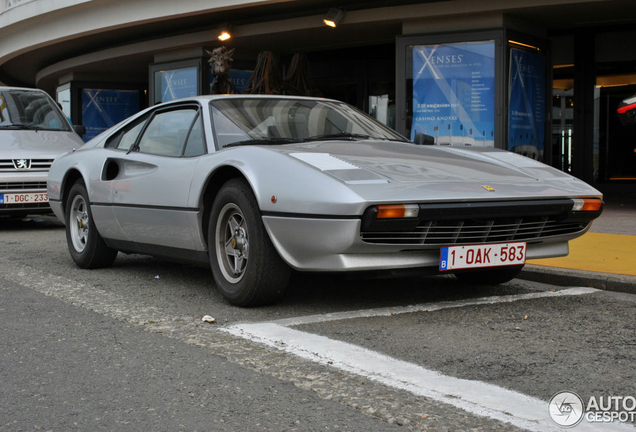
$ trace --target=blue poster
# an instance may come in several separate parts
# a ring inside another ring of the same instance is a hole
[[[546,92],[546,81],[545,72],[546,60],[544,55],[537,53],[524,51],[516,49],[511,49],[510,54],[509,111],[509,150],[540,160],[543,153],[545,137],[544,129],[546,104],[545,96]]]
[[[494,146],[495,114],[495,41],[484,41],[417,46],[413,46],[413,118],[411,130],[411,139],[415,138],[416,132],[433,136],[436,145],[465,145]]]
[[[86,133],[83,137],[85,142],[93,138],[102,132],[123,120],[140,111],[140,92],[136,90],[117,90],[95,89],[82,89],[82,123],[86,128]]]
[[[231,81],[237,93],[242,93],[247,85],[249,80],[253,74],[253,71],[249,70],[231,69],[229,75]],[[214,76],[212,75],[211,68],[208,68],[210,88],[214,80]]]
[[[253,71],[249,70],[230,70],[230,78],[234,86],[238,93],[242,93],[249,81],[253,74]]]
[[[158,72],[161,76],[161,102],[165,102],[181,98],[194,96],[198,95],[198,71],[196,67],[191,67],[189,68],[177,69]]]

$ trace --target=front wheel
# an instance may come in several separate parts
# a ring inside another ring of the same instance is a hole
[[[473,283],[479,285],[495,285],[507,282],[517,277],[523,268],[523,265],[519,266],[515,266],[491,269],[460,272],[454,275],[463,282]]]
[[[67,198],[65,211],[66,221],[66,235],[68,247],[73,260],[81,268],[89,269],[107,267],[111,265],[114,261],[118,252],[112,249],[107,246],[95,227],[85,185],[82,180],[78,180],[72,187]]]
[[[208,246],[212,271],[217,286],[222,294],[231,304],[244,307],[262,305],[275,302],[284,294],[290,275],[290,269],[282,260],[272,244],[262,222],[258,205],[250,187],[243,180],[234,179],[227,182],[220,190],[212,207],[208,231]]]

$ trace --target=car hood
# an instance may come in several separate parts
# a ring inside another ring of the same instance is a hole
[[[52,159],[59,155],[70,151],[83,145],[82,141],[74,132],[52,131],[3,130],[0,130],[0,159],[33,158]]]
[[[601,196],[600,192],[583,182],[565,173],[521,155],[493,148],[477,147],[421,146],[408,143],[366,140],[362,141],[307,143],[279,146],[268,149],[284,153],[289,157],[343,183],[364,202],[420,202],[424,198],[430,202],[439,202],[473,200],[531,199],[582,196]]]
[[[564,180],[573,178],[565,173],[523,156],[493,148],[474,147],[470,148],[456,147],[420,146],[408,143],[390,142],[359,141],[344,143],[340,142],[312,143],[286,146],[279,149],[287,154],[348,183],[383,182],[417,183],[428,182],[495,182],[535,183],[540,180],[557,178]]]

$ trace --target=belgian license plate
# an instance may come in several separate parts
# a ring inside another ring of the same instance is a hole
[[[440,271],[463,269],[506,266],[525,264],[527,243],[525,242],[512,242],[508,243],[493,244],[453,246],[441,248],[440,267]]]
[[[0,194],[0,204],[14,204],[37,203],[44,203],[49,202],[47,193],[15,193],[11,194]]]

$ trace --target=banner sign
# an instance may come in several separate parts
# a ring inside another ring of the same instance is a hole
[[[237,93],[242,93],[247,85],[249,80],[253,74],[253,70],[230,69],[229,76],[231,81]],[[211,68],[208,68],[208,72],[209,82],[211,86],[215,78],[212,74]]]
[[[413,118],[411,130],[411,139],[415,139],[417,133],[433,136],[436,145],[463,145],[494,146],[495,114],[495,41],[483,41],[419,46],[413,46]]]
[[[102,132],[134,114],[140,111],[140,92],[136,90],[118,90],[96,89],[82,89],[82,125],[86,127],[86,134],[82,137],[85,142],[93,138]]]
[[[249,70],[230,70],[229,76],[234,86],[238,93],[242,93],[247,85],[249,80],[253,76],[253,71]]]
[[[545,72],[546,60],[544,55],[511,48],[510,55],[509,108],[509,150],[538,159],[542,156],[545,138],[544,130],[546,103],[545,97],[546,91],[546,79]]]
[[[230,81],[232,81],[232,84],[237,93],[243,93],[248,82],[254,73],[254,71],[239,69],[230,69]],[[210,84],[210,89],[214,80],[214,75],[212,75],[212,68],[208,68],[208,81]]]
[[[162,94],[160,102],[165,102],[181,98],[194,96],[198,95],[198,75],[196,67],[156,72],[161,75]]]

